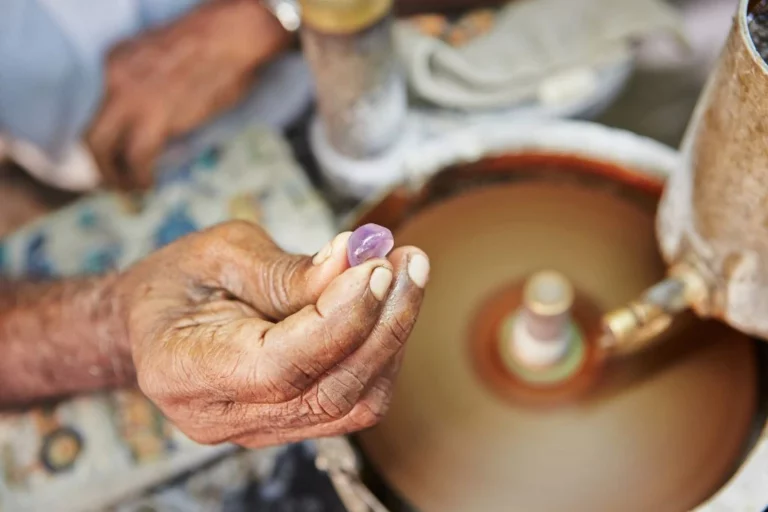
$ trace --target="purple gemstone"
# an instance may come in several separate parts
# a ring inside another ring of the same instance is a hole
[[[394,238],[390,230],[376,224],[367,224],[360,227],[353,232],[348,243],[348,259],[350,266],[357,266],[371,259],[384,257],[394,248]]]

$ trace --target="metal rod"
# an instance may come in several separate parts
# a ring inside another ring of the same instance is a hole
[[[533,368],[550,366],[558,363],[566,354],[570,345],[572,330],[570,311],[574,301],[574,291],[569,281],[562,275],[553,271],[544,271],[533,275],[527,282],[523,294],[523,304],[516,319],[508,341],[510,351],[519,362]]]

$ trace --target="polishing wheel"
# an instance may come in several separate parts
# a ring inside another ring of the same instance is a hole
[[[376,222],[391,228],[399,245],[416,245],[430,254],[432,266],[429,290],[408,347],[389,413],[379,425],[355,438],[371,468],[408,507],[422,512],[515,511],[684,511],[696,507],[719,489],[738,467],[756,427],[758,396],[757,352],[753,341],[725,326],[688,317],[680,318],[659,344],[631,357],[606,359],[600,348],[600,315],[631,300],[663,277],[666,269],[656,249],[654,218],[662,181],[588,160],[545,155],[519,155],[487,159],[441,172],[415,194],[397,190],[364,215],[359,223]]]

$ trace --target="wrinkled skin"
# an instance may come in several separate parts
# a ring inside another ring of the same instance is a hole
[[[256,79],[258,68],[287,48],[292,40],[275,19],[257,0],[218,0],[202,6],[168,26],[124,42],[113,48],[108,58],[105,85],[106,89],[102,104],[86,135],[88,145],[96,160],[106,186],[129,190],[146,189],[152,185],[154,164],[165,145],[173,138],[186,134],[234,105],[243,98]]]
[[[204,444],[227,442],[253,447],[347,433],[374,425],[387,410],[395,377],[403,356],[404,344],[414,324],[424,293],[407,272],[408,261],[421,251],[412,247],[397,248],[387,259],[373,260],[350,269],[346,259],[347,232],[335,238],[324,262],[283,253],[258,226],[235,221],[187,237],[154,254],[121,276],[118,287],[126,303],[128,332],[140,389],[190,438]],[[368,283],[375,268],[392,269],[394,276],[385,296],[378,301]]]

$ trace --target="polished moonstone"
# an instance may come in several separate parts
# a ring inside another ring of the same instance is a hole
[[[394,238],[390,230],[376,224],[367,224],[360,227],[353,232],[348,243],[348,259],[350,266],[354,266],[359,265],[371,259],[384,257],[394,248]]]

